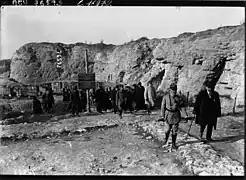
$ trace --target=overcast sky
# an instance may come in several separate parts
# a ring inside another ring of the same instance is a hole
[[[75,7],[77,6],[69,7],[64,6],[58,7],[13,7],[1,7],[1,59],[10,58],[15,50],[26,43],[33,42],[60,42],[64,43],[87,42],[97,43],[103,39],[106,44],[121,44],[128,41],[137,39],[144,36],[150,38],[164,38],[173,37],[185,32],[194,32],[216,28],[220,26],[235,25],[239,25],[244,18],[244,8],[240,7],[182,7],[178,9],[174,7]]]

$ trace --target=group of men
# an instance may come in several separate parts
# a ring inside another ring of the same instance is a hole
[[[154,101],[156,98],[156,92],[153,86],[152,87],[152,82],[149,82],[146,90],[142,85],[140,81],[138,84],[128,85],[123,85],[121,84],[117,85],[113,88],[110,87],[104,88],[101,85],[95,92],[91,89],[89,92],[90,105],[95,104],[97,112],[101,113],[104,111],[113,111],[114,113],[118,113],[121,118],[123,111],[129,111],[131,112],[140,110],[147,109],[149,115],[154,107]],[[86,94],[83,90],[79,92],[79,91],[75,85],[72,91],[68,89],[64,89],[63,94],[63,101],[70,101],[69,107],[72,109],[72,114],[77,116],[82,109],[86,110]]]
[[[33,96],[33,113],[36,114],[40,114],[44,112],[46,113],[50,113],[51,110],[55,102],[52,89],[48,87],[46,87],[45,90],[44,94],[42,96],[42,104],[40,101],[36,96]]]
[[[123,85],[121,84],[117,85],[113,88],[106,88],[106,90],[103,89],[103,87],[98,87],[100,88],[96,90],[95,96],[95,100],[98,113],[102,113],[103,108],[105,108],[109,110],[112,109],[114,113],[119,113],[119,115],[122,119],[122,115],[123,111],[129,111],[131,112],[140,110],[145,108],[144,98],[144,94],[145,90],[140,81],[138,84],[135,84],[131,86],[129,85]]]
[[[95,92],[93,90],[89,90],[90,104],[96,103],[97,112],[102,113],[102,111],[113,110],[114,113],[118,113],[121,119],[123,111],[128,111],[132,112],[147,108],[148,115],[155,106],[156,92],[150,80],[147,85],[146,89],[139,83],[132,86],[126,85],[118,85],[113,88],[108,88],[104,89],[101,85]],[[221,106],[218,92],[214,91],[215,86],[207,81],[204,84],[205,89],[201,90],[197,96],[196,100],[195,100],[193,112],[196,116],[195,122],[200,125],[200,139],[204,142],[203,135],[204,131],[207,125],[206,141],[213,141],[212,134],[213,129],[216,129],[217,118],[221,116]],[[189,118],[185,108],[182,104],[181,98],[177,93],[177,86],[175,83],[171,83],[169,89],[162,99],[160,115],[161,115],[161,120],[164,121],[165,129],[165,135],[164,146],[167,144],[170,133],[172,133],[172,148],[177,150],[176,142],[178,129],[181,118],[181,113],[185,114],[185,119],[188,120]],[[63,101],[70,101],[69,106],[72,110],[72,114],[78,116],[82,109],[86,110],[86,95],[85,91],[79,91],[75,85],[72,90],[65,89],[63,92]],[[52,89],[46,88],[46,90],[42,97],[43,105],[41,103],[35,96],[33,99],[34,107],[33,111],[36,113],[42,113],[42,105],[45,112],[49,113],[54,103],[54,99]]]
[[[221,106],[218,92],[214,91],[215,85],[207,81],[203,84],[205,88],[201,90],[198,94],[194,104],[193,114],[197,115],[196,116],[195,122],[200,125],[200,132],[199,137],[201,141],[204,141],[203,136],[204,131],[207,125],[206,141],[213,141],[212,134],[213,128],[216,130],[217,118],[221,116]],[[161,108],[161,118],[164,122],[165,128],[165,138],[163,146],[166,146],[167,144],[170,132],[172,131],[172,149],[177,149],[176,143],[177,135],[179,124],[181,120],[181,112],[185,113],[185,119],[188,120],[188,115],[185,109],[181,104],[181,100],[179,95],[177,95],[177,85],[174,83],[172,83],[169,88],[169,92],[163,96]]]

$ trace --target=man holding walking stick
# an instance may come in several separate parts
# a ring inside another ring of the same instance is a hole
[[[221,106],[218,92],[214,91],[214,85],[213,85],[207,81],[204,83],[205,89],[205,90],[200,91],[196,99],[194,108],[194,112],[192,112],[196,114],[196,124],[200,124],[200,135],[199,137],[202,142],[203,138],[203,133],[207,125],[206,141],[213,141],[211,137],[212,137],[212,135],[213,127],[216,131],[217,118],[221,116]]]

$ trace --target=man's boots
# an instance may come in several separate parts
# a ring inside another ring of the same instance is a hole
[[[168,133],[165,133],[165,138],[164,142],[162,146],[164,146],[164,148],[167,144],[170,132],[166,132]]]
[[[178,148],[176,145],[177,134],[173,135],[172,136],[172,149],[177,150]]]

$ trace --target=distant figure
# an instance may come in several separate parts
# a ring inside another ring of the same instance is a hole
[[[114,114],[118,113],[117,112],[116,98],[117,88],[116,86],[114,89],[113,87],[113,91],[112,89],[110,93],[110,98],[113,110]]]
[[[74,86],[73,90],[71,94],[71,99],[70,97],[71,101],[72,114],[74,117],[75,113],[78,117],[79,115],[79,107],[80,99],[79,92],[77,88],[77,86]]]
[[[90,89],[89,91],[89,95],[90,105],[93,106],[94,105],[94,101],[95,97],[94,89]]]
[[[171,131],[172,129],[172,149],[177,149],[176,142],[178,130],[179,123],[181,120],[181,109],[186,115],[186,121],[188,117],[188,116],[184,108],[180,108],[182,107],[180,103],[180,98],[177,94],[177,87],[175,83],[173,83],[170,85],[169,92],[163,96],[161,107],[161,116],[164,121],[167,128],[166,132],[165,133],[165,137],[164,146],[167,145],[168,138]]]
[[[133,95],[134,91],[133,91],[132,87],[129,86],[131,85],[127,85],[123,90],[124,97],[125,103],[124,102],[125,108],[124,110],[129,110],[131,114],[133,110]]]
[[[42,114],[43,112],[42,108],[41,103],[37,98],[36,96],[33,96],[33,114]]]
[[[64,88],[63,89],[63,101],[66,102],[70,100],[70,95],[67,87],[66,87]]]
[[[80,113],[82,111],[84,111],[85,113],[87,105],[87,101],[86,92],[82,89],[80,92],[80,105],[79,109]]]
[[[200,137],[199,135],[201,142],[203,139],[203,133],[205,129],[206,125],[207,127],[206,139],[209,141],[213,141],[212,136],[213,127],[216,131],[217,119],[217,118],[221,116],[221,106],[218,92],[214,91],[214,86],[210,83],[206,81],[204,84],[205,88],[205,90],[200,91],[196,99],[194,107],[194,112],[196,115],[196,124],[200,124]]]
[[[155,104],[154,102],[156,98],[156,92],[152,84],[152,81],[149,81],[147,84],[147,88],[146,88],[144,93],[145,103],[147,107],[147,111],[149,115],[150,114],[152,109],[153,109]]]
[[[144,94],[145,90],[144,85],[143,87],[140,81],[138,84],[139,90],[140,88],[139,95],[139,100],[138,105],[139,103],[138,108],[141,109],[145,109],[145,103]]]
[[[104,104],[104,93],[105,93],[102,86],[99,86],[99,89],[96,90],[95,96],[96,100],[96,104],[97,112],[102,113],[103,108]]]
[[[118,90],[116,94],[116,103],[120,118],[122,118],[122,115],[124,107],[124,99],[125,99],[123,90],[123,86],[121,85],[119,85],[118,88]]]
[[[104,106],[105,104],[105,109],[104,110],[106,111],[111,109],[110,93],[110,89],[109,88],[105,88],[104,99],[104,104],[105,102]]]
[[[43,108],[45,112],[46,113],[50,113],[50,111],[54,103],[54,98],[52,92],[50,88],[46,88],[46,90],[42,97],[43,104]]]

